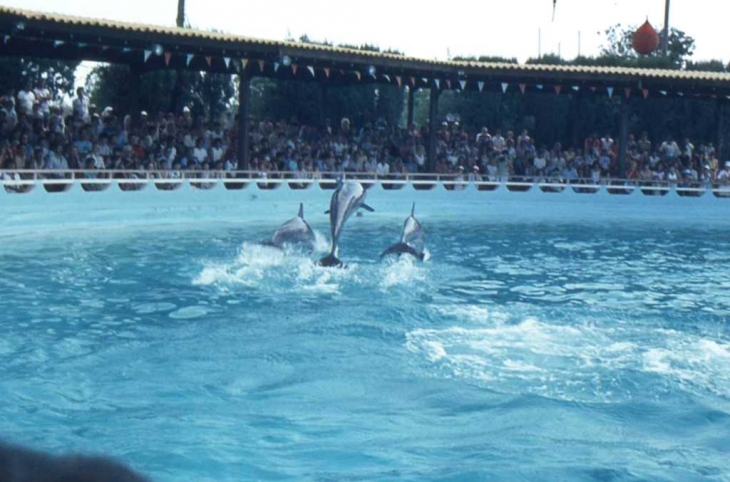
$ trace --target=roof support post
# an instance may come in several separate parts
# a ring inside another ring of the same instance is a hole
[[[327,118],[326,111],[327,113],[326,106],[328,94],[328,86],[324,83],[319,83],[319,125],[326,128],[326,120]]]
[[[724,152],[725,150],[725,118],[726,110],[724,101],[717,99],[716,120],[717,129],[716,140],[716,157],[721,163],[721,164],[725,162]]]
[[[249,110],[250,92],[251,78],[247,69],[242,69],[239,75],[239,98],[238,153],[238,169],[248,169],[249,157]]]
[[[623,99],[621,105],[620,133],[619,138],[618,167],[618,175],[621,179],[625,177],[628,152],[629,126],[630,114],[631,114],[630,99]]]
[[[408,93],[407,116],[407,124],[406,129],[410,129],[413,124],[414,114],[415,89],[415,88],[409,85],[408,89]]]
[[[140,118],[141,107],[140,104],[141,77],[142,73],[140,69],[135,65],[130,65],[128,74],[129,98],[129,105],[128,103],[129,114],[131,117],[133,125],[137,125]]]
[[[428,172],[434,172],[436,164],[436,136],[438,128],[437,122],[438,108],[438,103],[441,92],[438,88],[430,88],[429,121],[429,133],[427,155],[427,168]]]

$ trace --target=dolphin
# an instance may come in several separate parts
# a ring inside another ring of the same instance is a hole
[[[422,225],[414,216],[415,208],[415,203],[413,203],[411,214],[405,221],[400,241],[387,249],[381,254],[381,258],[390,255],[397,255],[408,254],[423,262],[425,257],[424,250],[425,243]]]
[[[263,243],[265,245],[277,248],[282,249],[286,246],[298,246],[310,252],[314,250],[315,240],[316,240],[314,232],[304,218],[304,211],[303,204],[300,203],[298,216],[288,221],[279,227],[270,240]]]
[[[41,481],[48,482],[77,481],[92,482],[150,482],[147,478],[133,471],[122,464],[113,460],[99,456],[72,455],[62,456],[52,455],[13,445],[0,441],[0,481],[7,482]]]
[[[347,220],[350,216],[360,208],[366,209],[371,212],[374,211],[371,207],[364,203],[366,192],[362,185],[358,182],[354,181],[349,181],[339,184],[332,196],[328,212],[330,220],[331,238],[331,249],[330,254],[319,261],[318,265],[325,267],[344,267],[343,263],[338,259],[339,247],[339,241],[342,231]]]

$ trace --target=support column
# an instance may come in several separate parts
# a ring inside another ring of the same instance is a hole
[[[408,93],[407,116],[407,129],[413,124],[414,114],[415,89],[413,86],[412,86],[408,86]]]
[[[726,110],[724,101],[718,100],[717,99],[716,121],[717,128],[716,139],[716,156],[722,166],[724,165],[725,159],[725,118]]]
[[[238,155],[239,169],[246,169],[248,165],[249,159],[249,111],[250,89],[251,80],[249,72],[243,68],[239,76],[239,115],[238,138]]]
[[[628,151],[629,126],[630,114],[630,99],[623,99],[621,106],[621,118],[619,144],[618,167],[618,174],[620,178],[625,178],[626,170]]]
[[[322,128],[326,126],[326,104],[327,100],[328,88],[327,84],[321,83],[319,91],[319,124]]]
[[[427,172],[434,172],[436,164],[436,135],[438,128],[437,122],[438,106],[438,102],[441,92],[438,88],[430,88],[429,121],[429,132],[427,156]]]
[[[140,69],[133,65],[129,65],[128,84],[129,92],[128,105],[129,113],[131,117],[133,125],[137,126],[139,121],[141,108],[140,104],[141,76],[142,75]]]

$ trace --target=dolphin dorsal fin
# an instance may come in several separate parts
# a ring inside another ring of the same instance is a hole
[[[413,218],[415,211],[415,203],[414,201],[412,205],[411,215]]]
[[[303,219],[304,216],[303,203],[300,203],[299,211],[298,213],[298,217]]]

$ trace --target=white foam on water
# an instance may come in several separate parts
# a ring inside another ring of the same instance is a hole
[[[315,253],[325,253],[331,251],[331,244],[327,237],[318,231],[314,230],[315,237],[314,250]]]
[[[182,319],[180,320],[199,318],[205,316],[209,311],[208,309],[202,306],[189,306],[177,310],[169,314],[169,317],[175,319]]]
[[[514,325],[491,321],[488,327],[454,326],[442,329],[418,329],[407,333],[406,348],[432,365],[427,371],[432,375],[476,381],[491,389],[508,393],[531,393],[558,399],[595,402],[616,402],[638,397],[661,396],[669,390],[684,390],[694,393],[710,393],[730,398],[730,342],[673,330],[658,329],[614,323],[608,328],[587,323],[570,326],[547,323],[534,318],[528,318]],[[489,318],[487,313],[482,313],[479,319]],[[467,307],[462,312],[471,313]]]
[[[208,263],[201,272],[193,280],[193,284],[198,286],[221,285],[233,285],[237,284],[249,286],[258,284],[265,275],[266,271],[274,267],[284,264],[286,260],[286,254],[281,250],[257,244],[244,243],[239,252],[237,259],[231,263]]]
[[[457,304],[453,305],[437,306],[433,309],[440,315],[474,323],[482,323],[493,322],[502,323],[507,321],[508,317],[506,313],[491,308],[475,305]]]
[[[400,256],[398,257],[390,257],[384,261],[382,279],[380,283],[380,287],[382,291],[386,291],[392,287],[404,285],[410,285],[416,282],[426,280],[426,271],[421,262],[410,256]]]

